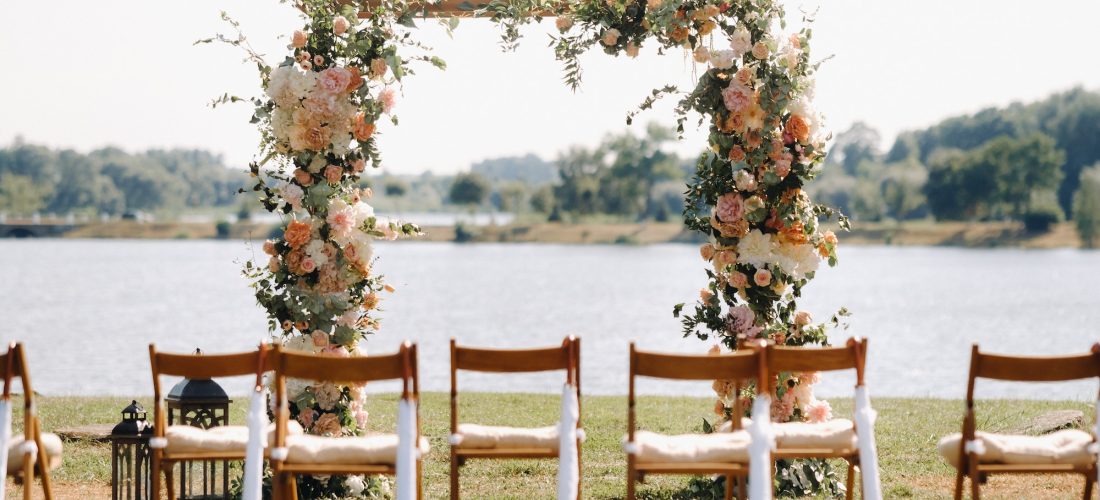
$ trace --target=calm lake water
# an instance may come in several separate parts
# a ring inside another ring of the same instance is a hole
[[[643,349],[702,352],[711,344],[681,337],[679,323],[670,313],[674,303],[694,300],[706,277],[695,246],[674,244],[632,247],[505,244],[388,243],[378,246],[379,268],[399,290],[384,300],[383,331],[368,341],[370,352],[389,352],[405,338],[420,342],[423,388],[435,391],[448,390],[448,338],[472,345],[515,346],[557,344],[566,333],[583,338],[583,389],[590,394],[624,394],[627,388],[627,345],[634,338]],[[45,394],[151,394],[147,347],[153,341],[163,350],[188,351],[198,347],[210,352],[251,349],[266,333],[266,321],[238,270],[254,249],[238,241],[0,240],[0,341],[23,340],[28,347],[35,389]],[[978,341],[988,351],[1035,354],[1082,352],[1100,338],[1100,253],[1074,250],[977,250],[944,248],[842,247],[840,266],[822,271],[805,290],[801,305],[819,319],[846,305],[853,313],[850,330],[834,334],[834,342],[853,334],[870,338],[868,382],[873,395],[890,396],[962,397],[971,344]],[[1095,383],[1011,385],[980,383],[979,394],[991,397],[1067,398],[1085,400],[1096,397]],[[460,376],[462,389],[551,393],[560,390],[560,376],[471,376]],[[708,384],[665,383],[646,380],[639,382],[641,392],[708,395]],[[828,395],[847,395],[853,376],[827,376],[818,392]],[[228,382],[230,392],[242,393],[246,380]]]

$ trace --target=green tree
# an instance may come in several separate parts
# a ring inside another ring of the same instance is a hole
[[[1084,246],[1088,248],[1096,248],[1100,242],[1100,162],[1082,171],[1080,178],[1080,185],[1074,197],[1073,215],[1076,228]]]
[[[554,209],[556,202],[554,195],[554,188],[548,185],[538,188],[531,196],[529,202],[532,209],[539,213],[548,214]]]
[[[406,195],[409,189],[409,185],[406,183],[398,179],[391,179],[386,181],[384,188],[385,195],[388,197],[402,197]]]
[[[863,122],[856,122],[847,129],[836,136],[827,158],[828,162],[842,165],[845,172],[851,175],[855,174],[858,166],[865,161],[875,161],[879,156],[878,148],[881,141],[881,137],[878,131]]]
[[[509,181],[499,188],[500,208],[501,210],[520,213],[524,205],[524,201],[527,195],[527,189],[525,183],[518,181]]]
[[[1006,205],[1011,216],[1019,220],[1029,209],[1033,193],[1056,190],[1061,183],[1062,175],[1061,168],[1065,160],[1065,154],[1057,148],[1054,140],[1048,136],[1036,133],[1023,138],[999,137],[990,141],[980,149],[974,164],[970,168],[978,169],[995,180],[998,200]]]
[[[452,203],[460,205],[466,205],[471,207],[475,207],[484,203],[491,190],[491,184],[486,178],[479,174],[470,172],[456,175],[449,191],[449,198]]]
[[[31,215],[37,213],[46,206],[46,199],[49,194],[46,187],[36,184],[30,176],[7,173],[0,175],[0,211],[21,215]]]

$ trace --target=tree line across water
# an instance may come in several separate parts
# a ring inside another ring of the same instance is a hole
[[[1077,88],[1031,103],[1019,103],[946,119],[928,128],[901,133],[887,151],[881,151],[878,131],[860,122],[834,136],[826,164],[817,180],[808,186],[814,199],[837,207],[857,220],[1016,220],[1032,231],[1043,231],[1057,221],[1073,218],[1087,246],[1100,242],[1100,93]],[[697,158],[683,158],[668,150],[676,134],[652,123],[640,134],[629,132],[609,135],[594,147],[570,147],[550,163],[534,155],[488,159],[472,165],[470,171],[452,176],[427,173],[417,176],[376,175],[364,180],[376,193],[375,205],[381,210],[418,211],[491,208],[554,221],[601,220],[676,220],[683,209],[683,184],[693,173]],[[27,144],[19,140],[0,150],[0,213],[27,214],[40,212],[118,215],[132,210],[175,214],[199,207],[248,207],[252,197],[234,195],[248,182],[243,169],[227,168],[221,157],[202,150],[152,150],[136,154],[109,147],[85,154]]]

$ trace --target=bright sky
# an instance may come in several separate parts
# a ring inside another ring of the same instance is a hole
[[[192,46],[192,41],[227,29],[218,16],[223,9],[241,22],[253,45],[274,63],[285,55],[286,35],[298,25],[295,10],[274,0],[191,0],[183,2],[55,0],[46,5],[34,0],[4,0],[0,8],[0,50],[7,66],[0,74],[0,145],[21,134],[27,141],[84,151],[110,144],[132,151],[157,147],[195,147],[222,153],[231,164],[244,165],[255,150],[258,135],[247,120],[251,112],[247,103],[211,111],[206,102],[226,91],[247,97],[259,93],[254,67],[242,64],[241,54],[226,46]],[[946,116],[977,111],[984,107],[1034,99],[1078,85],[1100,90],[1100,65],[1096,64],[1094,20],[1100,18],[1100,3],[1068,0],[979,2],[921,1],[787,0],[790,20],[798,20],[798,8],[819,9],[812,44],[814,59],[833,55],[818,74],[817,104],[832,130],[839,132],[855,121],[863,120],[882,131],[887,148],[898,131],[929,125]],[[434,22],[424,23],[423,38],[450,66],[444,73],[426,66],[406,81],[397,109],[401,126],[383,128],[381,141],[385,168],[396,173],[455,172],[482,158],[533,152],[549,159],[571,144],[595,145],[605,133],[623,131],[625,115],[653,89],[671,82],[690,88],[695,70],[684,52],[658,56],[652,46],[637,59],[613,58],[596,50],[581,60],[586,71],[582,89],[574,94],[561,81],[561,68],[547,44],[548,24],[530,29],[518,52],[502,53],[497,46],[498,32],[487,20],[464,20],[451,41]],[[639,117],[636,130],[652,119],[672,124],[671,101]],[[690,155],[705,147],[704,134],[695,131],[679,148]]]

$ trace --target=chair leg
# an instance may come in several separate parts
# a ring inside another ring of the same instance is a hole
[[[627,477],[627,486],[626,500],[636,500],[635,484],[636,476],[632,463],[628,464]]]
[[[419,500],[423,499],[423,462],[419,457],[416,462],[416,470],[417,492],[417,499]]]
[[[971,486],[972,493],[971,500],[980,500],[980,485],[981,481],[978,473],[972,471],[969,475]]]
[[[725,497],[724,495],[725,500],[732,500],[733,496],[733,486],[734,476],[731,474],[725,476]]]
[[[1096,475],[1094,471],[1094,473],[1088,473],[1084,474],[1085,478],[1084,492],[1083,497],[1086,500],[1091,499],[1092,495],[1093,486],[1096,479]]]
[[[738,477],[738,500],[747,500],[747,477]]]
[[[964,475],[963,471],[960,467],[957,471],[955,485],[954,496],[954,500],[961,500],[964,483]]]
[[[293,474],[288,474],[288,480],[289,500],[298,500],[297,476]]]
[[[459,500],[459,476],[460,466],[456,455],[452,450],[450,464],[450,500]]]
[[[854,496],[854,484],[855,468],[853,463],[849,460],[848,465],[846,484],[846,491],[845,496],[846,500],[852,500]]]
[[[173,464],[169,463],[168,467],[164,468],[165,479],[166,489],[166,495],[169,500],[176,500],[176,496],[174,476]]]
[[[24,500],[32,500],[32,492],[34,480],[34,462],[28,452],[23,458],[23,480]]]

